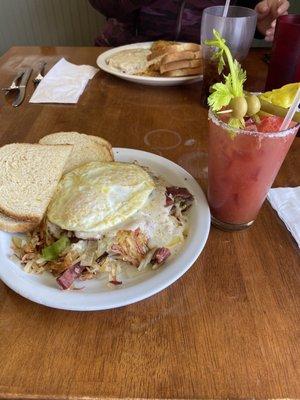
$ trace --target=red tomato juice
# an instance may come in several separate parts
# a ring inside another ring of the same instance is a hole
[[[225,124],[221,123],[210,111],[209,130],[209,152],[208,175],[208,199],[212,215],[217,220],[228,224],[241,225],[248,224],[254,221],[262,205],[298,130],[299,125],[284,132],[275,132],[239,131],[233,138]]]

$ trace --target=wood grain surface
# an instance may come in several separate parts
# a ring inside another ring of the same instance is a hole
[[[178,281],[164,291],[142,302],[115,310],[83,313],[54,310],[31,302],[21,297],[0,282],[0,398],[37,399],[168,398],[176,399],[185,398],[195,399],[300,398],[299,290],[300,286],[299,250],[294,240],[269,204],[265,203],[254,226],[247,231],[227,233],[212,228],[206,247],[194,266]],[[159,154],[172,160],[187,169],[205,189],[206,184],[207,142],[207,111],[200,106],[200,84],[169,88],[149,87],[128,83],[100,71],[89,84],[77,105],[39,105],[27,103],[34,89],[31,81],[24,102],[19,108],[13,108],[8,100],[1,94],[0,129],[0,145],[17,141],[34,142],[44,135],[56,131],[76,131],[99,135],[111,141],[114,146],[136,148]],[[46,60],[48,69],[63,56],[75,63],[94,65],[101,48],[14,47],[0,59],[0,86],[7,86],[21,66],[37,67],[39,60]],[[296,138],[280,172],[273,186],[300,186],[300,138]],[[267,68],[261,59],[265,50],[253,50],[246,63],[248,74],[248,90],[263,90]]]

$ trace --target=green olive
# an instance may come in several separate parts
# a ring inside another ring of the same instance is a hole
[[[234,97],[230,102],[230,107],[232,110],[232,117],[236,118],[241,119],[246,115],[247,111],[247,102],[245,98],[246,97]]]
[[[260,111],[261,105],[259,98],[255,95],[247,95],[246,98],[248,108],[247,113],[247,115],[251,117],[252,116],[256,114]]]

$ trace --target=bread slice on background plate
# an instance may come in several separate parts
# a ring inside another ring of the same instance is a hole
[[[185,51],[198,52],[201,50],[201,46],[197,44],[193,43],[180,43],[164,41],[159,41],[152,44],[151,49],[150,47],[151,52],[147,57],[148,61],[150,61],[158,57],[163,56],[167,54],[176,53]]]
[[[201,51],[179,51],[181,52],[168,53],[163,56],[162,56],[160,64],[162,65],[170,63],[177,61],[186,60],[184,61],[191,60],[199,60],[202,58]]]
[[[193,61],[201,59],[201,46],[197,44],[193,43],[180,43],[161,40],[153,43],[150,49],[151,53],[147,56],[148,64],[148,71],[152,72],[156,72],[160,74],[160,75],[170,70],[165,68],[165,65],[170,63],[182,61]],[[179,67],[176,69],[185,68],[190,68],[188,64],[184,67]],[[168,76],[167,74],[162,76]]]
[[[63,173],[65,165],[72,151],[72,145],[46,145],[21,143],[23,144],[13,143],[4,146],[0,148],[0,212],[6,216],[17,220],[30,222],[38,224],[42,219],[53,194],[60,179]]]
[[[58,132],[47,135],[40,139],[39,144],[73,144],[73,150],[67,163],[65,166],[64,173],[66,173],[84,164],[94,161],[114,161],[111,144],[104,139],[96,136],[83,134],[75,132]]]
[[[34,222],[21,221],[8,217],[5,215],[0,213],[0,230],[7,232],[14,233],[21,233],[28,232],[34,229],[38,224]]]
[[[202,65],[201,67],[191,68],[186,68],[169,71],[165,72],[162,76],[174,77],[185,76],[199,75],[203,73],[202,70]]]
[[[202,63],[201,60],[179,60],[181,61],[168,62],[170,63],[162,64],[160,66],[160,73],[163,74],[166,72],[189,68],[198,68],[202,67]]]
[[[177,42],[165,40],[157,40],[152,43],[150,50],[153,51],[159,51],[164,50],[171,45],[177,44]]]

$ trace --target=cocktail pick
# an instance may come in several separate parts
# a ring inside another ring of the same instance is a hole
[[[224,7],[222,17],[224,17],[222,18],[227,17],[227,15],[230,3],[230,0],[226,0],[225,6]]]
[[[300,87],[299,87],[295,96],[294,100],[287,113],[281,126],[279,131],[287,130],[293,118],[295,113],[297,112],[299,108],[300,98]]]

